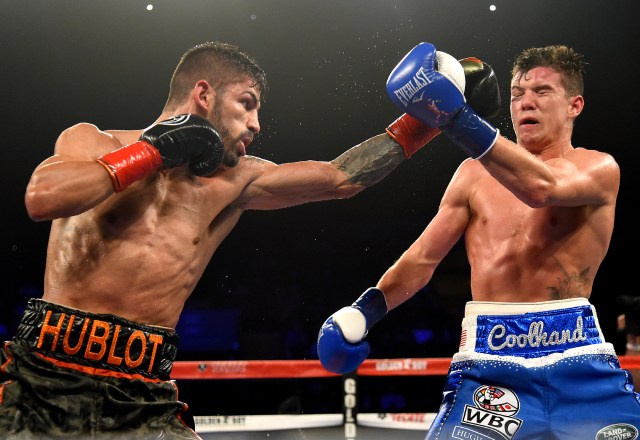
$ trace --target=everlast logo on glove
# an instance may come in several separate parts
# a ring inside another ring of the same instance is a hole
[[[177,335],[173,332],[153,327],[138,324],[110,315],[95,315],[62,307],[41,301],[38,305],[45,304],[36,314],[25,313],[26,318],[21,323],[19,333],[37,350],[61,360],[89,366],[114,370],[125,373],[138,374],[153,378],[160,376],[168,376],[176,350]]]
[[[400,102],[407,106],[411,102],[417,102],[422,99],[415,99],[414,97],[423,87],[431,82],[431,81],[427,76],[424,69],[420,68],[412,78],[403,86],[399,89],[395,90],[394,93]]]

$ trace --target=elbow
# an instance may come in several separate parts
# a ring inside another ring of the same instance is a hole
[[[518,194],[516,194],[521,201],[532,208],[541,208],[549,205],[552,199],[551,185],[541,184],[533,185],[523,190]]]
[[[315,199],[317,200],[347,199],[352,198],[364,190],[365,186],[359,184],[355,184],[347,182],[340,182],[332,185],[330,189],[323,191],[319,198]]]
[[[360,193],[365,187],[360,185],[348,185],[339,189],[339,197],[344,199],[348,199],[353,197]]]
[[[519,196],[520,200],[528,206],[532,208],[541,208],[547,206],[547,198],[543,194],[533,193],[527,193]]]
[[[41,222],[53,219],[52,212],[53,207],[52,203],[54,199],[53,195],[52,195],[40,190],[37,185],[30,183],[27,188],[25,195],[25,205],[28,214],[32,221]]]
[[[45,206],[33,197],[26,194],[25,200],[25,204],[28,215],[30,219],[36,222],[40,222],[45,221],[51,219]]]

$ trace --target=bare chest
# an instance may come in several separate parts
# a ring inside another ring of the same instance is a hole
[[[544,246],[569,235],[583,225],[585,221],[584,207],[563,207],[559,206],[536,208],[528,206],[503,187],[497,185],[487,185],[479,190],[471,200],[471,207],[472,217],[469,230],[472,234],[484,237],[484,241],[501,243],[502,247],[512,245],[518,247],[529,244],[533,246]]]
[[[123,193],[113,198],[106,203],[95,213],[96,225],[104,239],[126,239],[135,236],[152,236],[158,234],[171,234],[195,240],[202,239],[212,223],[229,205],[233,201],[234,195],[231,191],[224,191],[223,185],[213,185],[196,178],[169,174],[158,174]]]

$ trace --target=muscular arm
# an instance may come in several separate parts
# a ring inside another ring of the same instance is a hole
[[[266,167],[246,188],[237,202],[246,209],[276,209],[315,201],[346,198],[352,197],[365,188],[380,181],[406,159],[403,148],[386,134],[379,134],[351,148],[331,162],[315,161],[294,162]]]
[[[95,206],[115,192],[109,178],[102,166],[95,161],[93,144],[101,143],[108,151],[119,146],[111,137],[89,124],[79,124],[64,131],[57,140],[54,155],[46,159],[34,170],[27,187],[25,195],[25,204],[29,215],[35,222],[76,215]]]
[[[441,202],[438,213],[420,236],[399,259],[382,277],[375,288],[368,288],[352,305],[341,308],[326,319],[319,331],[317,343],[317,353],[322,364],[327,370],[341,374],[347,373],[356,369],[370,353],[370,347],[365,338],[369,330],[392,309],[408,300],[421,288],[428,283],[439,263],[460,238],[469,221],[470,214],[469,203],[470,185],[465,185],[465,180],[469,181],[469,172],[463,172],[466,162],[461,165],[452,179]],[[480,169],[479,165],[471,168]]]
[[[590,204],[603,204],[615,201],[619,185],[620,173],[618,165],[610,155],[592,150],[576,149],[567,152],[564,157],[546,160],[537,157],[505,138],[500,136],[494,147],[479,160],[489,173],[523,202],[532,207],[559,206],[578,206]]]
[[[376,286],[384,292],[388,309],[390,310],[405,302],[430,281],[437,266],[459,240],[462,236],[468,224],[470,216],[469,203],[469,189],[471,185],[469,173],[462,172],[466,163],[462,163],[450,182],[441,202],[437,213],[419,237],[383,275]]]

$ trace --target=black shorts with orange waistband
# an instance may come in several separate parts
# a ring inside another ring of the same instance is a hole
[[[140,375],[150,379],[168,380],[177,351],[178,336],[173,330],[137,323],[111,314],[96,314],[55,304],[39,299],[30,299],[17,329],[14,342],[29,345],[33,351],[61,362],[93,369],[104,369],[128,375]]]

